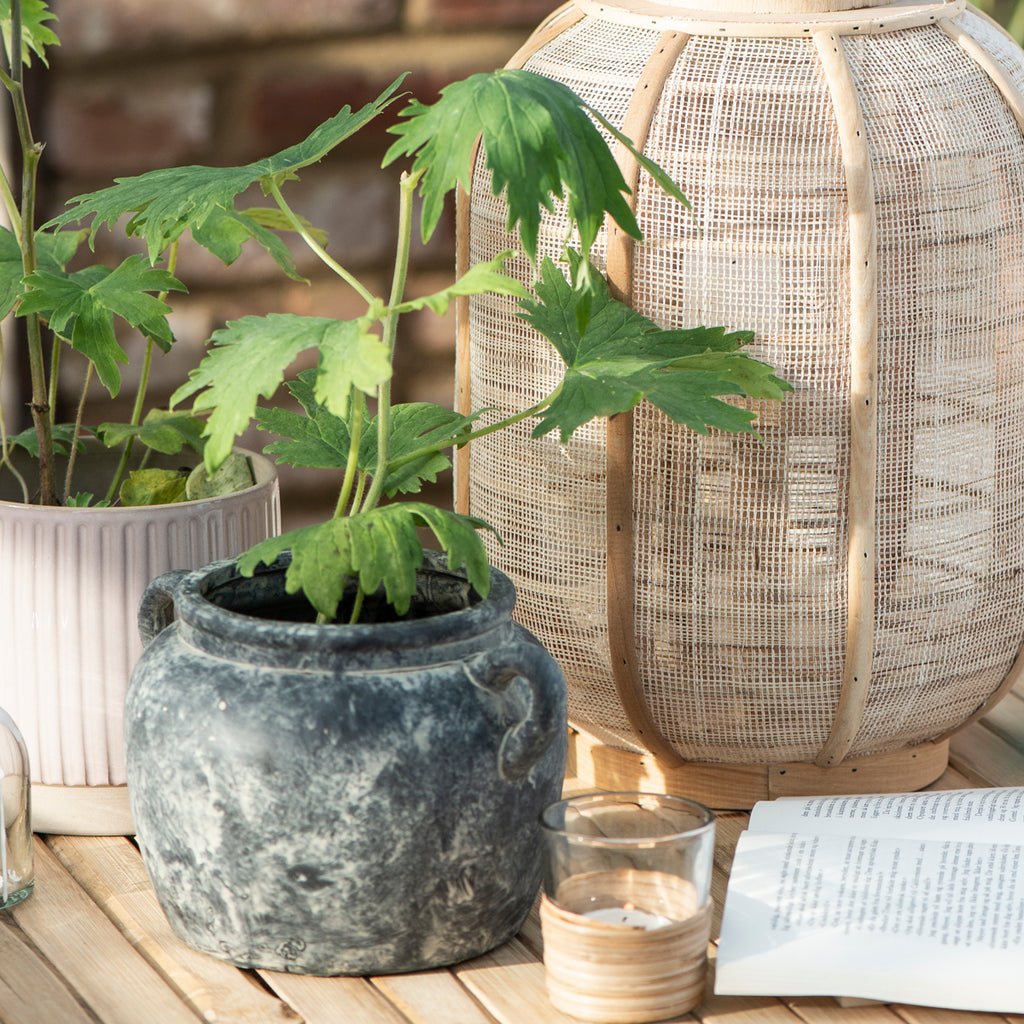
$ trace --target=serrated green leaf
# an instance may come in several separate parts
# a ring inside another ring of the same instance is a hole
[[[178,471],[148,468],[131,471],[128,479],[122,483],[119,494],[121,504],[130,507],[172,504],[185,500],[186,488],[186,477]]]
[[[139,176],[116,179],[115,185],[90,194],[76,196],[68,202],[70,209],[50,223],[60,225],[87,219],[91,221],[90,240],[104,223],[111,227],[125,214],[133,214],[126,231],[145,239],[150,262],[155,263],[162,252],[187,229],[209,240],[203,230],[210,216],[221,216],[234,209],[235,198],[254,183],[292,178],[298,170],[317,162],[344,140],[375,118],[397,98],[395,94],[405,75],[394,82],[375,100],[353,113],[349,106],[316,128],[305,140],[271,157],[238,167],[219,168],[196,165],[155,170]]]
[[[314,397],[331,412],[345,418],[349,408],[352,388],[372,396],[380,384],[390,379],[392,372],[390,353],[378,336],[368,331],[366,320],[352,321],[334,321],[335,328],[325,332],[319,346],[319,361],[314,387]]]
[[[205,425],[204,421],[187,413],[156,409],[151,409],[140,425],[114,423],[110,422],[100,424],[96,429],[96,435],[107,448],[116,447],[131,438],[136,438],[148,447],[164,454],[178,454],[186,444],[199,454],[203,449],[202,431]]]
[[[109,507],[111,503],[105,499],[94,502],[94,494],[90,492],[79,492],[66,498],[65,503],[65,507],[91,507],[102,508]]]
[[[280,408],[259,409],[258,427],[279,437],[264,449],[279,461],[300,467],[342,469],[347,463],[351,434],[347,420],[337,416],[316,400],[313,385],[316,371],[303,371],[297,380],[289,383],[289,390],[303,407],[303,414]],[[389,449],[392,465],[428,446],[449,447],[468,431],[480,414],[466,416],[432,403],[410,403],[394,406],[391,413]],[[424,482],[435,482],[439,473],[450,467],[450,459],[439,451],[426,454],[412,462],[394,467],[386,477],[383,490],[389,498],[401,493],[418,493]],[[360,472],[371,474],[376,470],[377,450],[377,421],[375,417],[363,430],[357,467]]]
[[[44,22],[56,19],[56,15],[50,12],[44,0],[22,0],[22,31],[21,60],[27,66],[31,66],[31,55],[34,51],[44,65],[48,65],[45,53],[45,46],[60,45],[58,37]],[[0,0],[0,29],[9,66],[12,53],[12,25],[11,0]]]
[[[297,271],[291,252],[283,239],[254,218],[234,210],[215,207],[201,224],[193,227],[192,232],[195,241],[206,248],[226,265],[232,264],[241,254],[244,243],[253,239],[266,250],[289,278],[304,284],[307,280]]]
[[[487,293],[509,295],[522,298],[528,297],[528,291],[518,280],[511,278],[504,273],[504,263],[513,254],[505,251],[492,261],[477,263],[450,286],[437,293],[403,302],[394,311],[401,314],[426,308],[439,315],[444,316],[453,298]]]
[[[143,257],[133,254],[115,268],[94,266],[70,273],[56,273],[40,270],[24,279],[28,288],[18,309],[19,316],[35,312],[47,319],[52,330],[69,340],[73,347],[88,357],[94,364],[101,381],[113,397],[120,390],[120,373],[116,365],[129,359],[115,337],[114,320],[119,317],[152,339],[166,352],[174,340],[166,319],[171,307],[149,292],[184,291],[186,287],[165,270],[148,266]]]
[[[14,310],[24,290],[23,281],[24,275],[22,254],[16,238],[9,229],[0,226],[0,320]],[[36,251],[37,269],[57,274],[62,272],[77,250],[83,235],[78,231],[49,232],[39,231],[36,235]]]
[[[428,240],[442,215],[444,196],[459,185],[468,190],[476,141],[481,134],[495,196],[507,188],[508,232],[518,230],[525,252],[535,262],[541,212],[553,208],[553,197],[566,199],[566,217],[579,231],[582,249],[589,252],[607,212],[631,237],[641,237],[635,218],[624,198],[629,189],[602,135],[588,114],[586,104],[566,86],[522,69],[505,69],[479,74],[445,87],[438,102],[428,107],[414,100],[402,113],[406,120],[388,130],[400,136],[384,156],[385,165],[402,156],[414,156],[413,172],[424,172],[420,188],[423,199],[421,235]]]
[[[382,585],[387,599],[399,616],[407,612],[416,589],[416,570],[422,565],[423,553],[417,532],[422,526],[432,530],[453,569],[465,566],[468,580],[483,597],[489,591],[489,571],[485,549],[476,531],[487,527],[483,521],[414,501],[383,506],[366,512],[293,531],[257,545],[239,557],[239,572],[250,576],[261,562],[269,565],[285,550],[291,547],[292,557],[285,580],[288,593],[303,592],[315,609],[329,620],[334,620],[348,579],[355,577],[364,593],[373,593]]]
[[[321,365],[315,390],[328,392],[331,406],[340,405],[343,396],[347,404],[351,386],[371,391],[376,385],[379,364],[375,351],[366,356],[367,344],[382,345],[372,334],[368,343],[359,322],[284,314],[246,316],[212,335],[213,346],[187,381],[171,398],[172,406],[199,392],[194,408],[198,411],[212,409],[203,434],[207,439],[205,458],[208,468],[214,469],[228,455],[236,437],[245,430],[255,413],[258,398],[270,398],[283,381],[287,370],[301,352],[315,347],[321,350]]]
[[[728,333],[719,327],[663,330],[645,316],[612,299],[602,278],[593,274],[589,288],[571,284],[550,259],[544,260],[536,287],[537,299],[523,301],[521,316],[551,342],[566,364],[566,374],[549,405],[542,411],[532,436],[538,437],[557,429],[564,444],[578,427],[599,416],[609,416],[628,411],[646,397],[678,423],[705,434],[710,426],[723,430],[753,432],[754,413],[721,400],[718,395],[741,395],[777,399],[791,388],[775,376],[772,368],[737,350],[752,336],[741,332]],[[579,316],[578,306],[587,302],[587,316]]]

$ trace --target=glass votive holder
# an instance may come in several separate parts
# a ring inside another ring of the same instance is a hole
[[[30,815],[30,778],[27,750],[23,739],[15,724],[5,711],[0,707],[0,910],[13,906],[32,894],[34,880],[33,843]]]
[[[695,801],[669,795],[637,793],[608,793],[564,799],[542,812],[545,875],[541,909],[544,960],[549,997],[556,1008],[576,1018],[602,1024],[634,1024],[660,1020],[692,1010],[703,998],[711,917],[710,887],[713,861],[715,825],[713,813]]]

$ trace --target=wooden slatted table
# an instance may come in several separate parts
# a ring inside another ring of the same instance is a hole
[[[194,1024],[198,1021],[263,1024],[569,1024],[572,1019],[552,1009],[545,994],[539,921],[535,910],[517,938],[484,957],[447,969],[409,975],[369,978],[314,978],[263,971],[242,971],[188,949],[174,937],[156,901],[136,847],[128,838],[37,836],[36,893],[28,900],[0,916],[0,1023],[5,1024]],[[834,999],[714,997],[709,983],[705,1000],[692,1016],[708,1024],[966,1024],[1000,1017],[914,1007],[873,1005],[841,1008]],[[950,768],[932,789],[987,785],[1024,785],[1024,686],[978,722],[953,738]],[[746,820],[745,813],[721,813],[713,890],[718,910],[712,933],[716,935],[732,854]]]

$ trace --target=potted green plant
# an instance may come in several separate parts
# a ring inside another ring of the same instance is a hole
[[[0,72],[21,157],[10,176],[0,175],[0,197],[9,227],[0,229],[0,318],[16,314],[5,340],[10,352],[16,345],[31,382],[31,427],[14,432],[0,407],[0,589],[7,596],[0,631],[6,666],[0,676],[0,702],[22,727],[30,748],[35,826],[42,831],[116,833],[133,831],[125,785],[122,712],[131,667],[141,650],[133,624],[139,596],[155,572],[205,563],[237,552],[280,529],[275,466],[263,457],[235,453],[212,479],[201,465],[201,422],[190,416],[146,407],[147,383],[154,354],[173,344],[167,296],[185,287],[175,276],[175,243],[156,253],[131,255],[115,267],[88,261],[83,252],[86,232],[57,225],[37,227],[36,176],[43,148],[30,126],[23,71],[33,57],[45,64],[47,48],[59,42],[49,26],[54,16],[40,0],[0,0],[0,15],[8,60]],[[82,424],[81,404],[72,422],[58,422],[56,392],[61,365],[81,374],[83,399],[95,377],[113,398],[122,389],[121,365],[128,359],[116,333],[127,326],[146,337],[144,361],[129,423]],[[191,462],[195,471],[186,477],[177,467]]]
[[[336,468],[340,487],[335,513],[326,521],[261,542],[236,560],[157,578],[144,596],[140,618],[148,645],[134,673],[126,714],[130,790],[141,849],[162,905],[179,934],[194,947],[241,965],[322,974],[406,971],[461,960],[498,944],[518,929],[540,880],[536,832],[539,809],[560,794],[566,736],[564,680],[550,656],[511,617],[514,594],[507,578],[489,568],[479,521],[414,499],[419,488],[448,464],[448,449],[533,417],[539,446],[568,441],[578,426],[649,401],[695,429],[751,430],[751,414],[722,400],[723,394],[781,398],[786,385],[740,349],[750,336],[713,327],[666,331],[612,298],[593,254],[607,214],[633,236],[639,235],[607,137],[632,148],[616,129],[570,90],[528,72],[504,70],[452,83],[435,105],[407,104],[384,166],[412,157],[398,183],[399,229],[391,294],[378,298],[333,258],[285,199],[284,185],[396,101],[401,79],[359,112],[346,107],[295,147],[247,167],[146,175],[77,201],[62,219],[92,218],[92,229],[126,215],[153,255],[186,227],[200,232],[211,219],[233,217],[234,198],[257,182],[311,249],[365,300],[365,313],[351,322],[277,314],[244,317],[214,334],[209,353],[175,397],[206,417],[206,464],[213,470],[252,418],[280,437],[267,451],[296,465]],[[457,295],[502,294],[562,354],[567,370],[545,400],[525,410],[457,412],[433,405],[394,406],[390,399],[398,319],[421,308],[442,312]],[[440,219],[444,197],[467,180],[479,137],[496,192],[509,199],[509,230],[538,272],[531,292],[503,271],[509,254],[475,265],[444,291],[419,299],[405,296],[416,190],[422,195],[421,236],[428,239]],[[539,252],[543,213],[556,201],[564,203],[575,233],[553,257]],[[286,385],[304,411],[258,406],[283,386],[287,368],[307,349],[316,353],[317,366]],[[679,203],[685,197],[659,168],[643,159],[645,170]],[[423,554],[422,529],[430,531],[437,552]]]

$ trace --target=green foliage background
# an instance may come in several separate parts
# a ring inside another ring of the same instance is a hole
[[[1024,0],[973,0],[975,6],[992,17],[1007,29],[1019,44],[1024,45]]]

